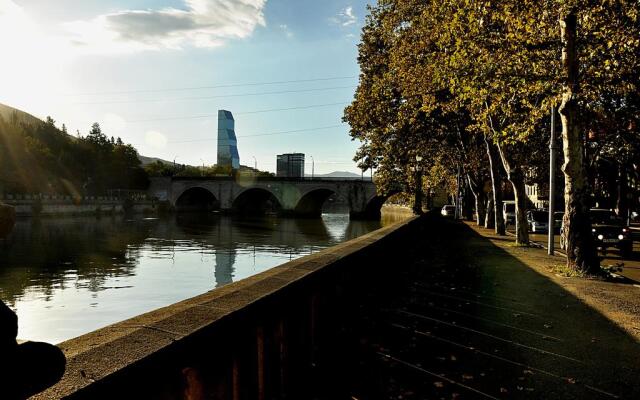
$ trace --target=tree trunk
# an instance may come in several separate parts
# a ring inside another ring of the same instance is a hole
[[[564,158],[562,169],[565,176],[565,210],[562,234],[565,242],[567,257],[567,267],[577,271],[590,274],[600,274],[601,270],[593,240],[589,215],[589,189],[587,172],[585,167],[583,136],[578,125],[578,97],[579,93],[578,80],[578,60],[576,47],[577,19],[574,10],[560,18],[562,49],[562,66],[564,79],[563,86],[562,101],[558,111],[561,117]]]
[[[514,190],[516,205],[516,243],[520,245],[528,245],[530,244],[527,219],[526,215],[527,211],[527,199],[524,180],[522,177],[515,177],[510,179]]]
[[[480,180],[474,179],[472,178],[471,174],[467,174],[467,178],[468,186],[470,190],[474,197],[475,202],[476,214],[476,220],[477,226],[482,226],[485,222],[485,217],[486,211],[485,209],[486,195],[484,192],[484,186]]]
[[[494,229],[495,225],[494,209],[493,204],[492,194],[488,194],[490,195],[487,198],[487,202],[485,218],[484,227],[487,229]]]
[[[503,206],[502,199],[502,178],[500,168],[500,161],[498,151],[495,144],[493,143],[485,136],[484,140],[487,148],[487,152],[489,160],[492,184],[494,217],[495,222],[494,225],[495,233],[499,235],[505,235],[505,225],[502,210]]]
[[[497,145],[501,159],[509,181],[513,187],[515,199],[516,213],[515,211],[516,233],[516,244],[523,245],[529,245],[528,223],[526,218],[527,204],[527,198],[525,188],[524,177],[521,166],[510,160],[507,149],[502,145]]]

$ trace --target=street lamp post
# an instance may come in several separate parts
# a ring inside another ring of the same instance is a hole
[[[313,156],[310,156],[310,157],[312,161],[312,172],[311,177],[313,181],[314,178],[314,169],[315,165]]]
[[[252,157],[254,160],[254,169],[257,174],[258,169],[257,168],[257,160],[255,156],[252,156]]]
[[[549,192],[549,204],[548,227],[548,254],[553,256],[554,252],[555,239],[554,237],[555,219],[554,215],[555,209],[555,191],[556,153],[557,149],[555,127],[555,107],[551,107],[551,133],[549,149],[550,149],[550,169]]]
[[[416,184],[413,210],[414,214],[419,215],[423,214],[422,207],[422,199],[423,195],[422,190],[422,174],[420,162],[423,160],[423,156],[417,155],[415,157],[416,163],[415,172],[415,176]]]
[[[200,159],[202,162],[202,170],[201,175],[204,176],[205,170],[205,163],[204,159],[200,158]]]

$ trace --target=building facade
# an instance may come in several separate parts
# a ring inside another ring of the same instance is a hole
[[[237,140],[235,132],[235,122],[232,114],[230,111],[222,110],[218,110],[218,131],[217,154],[217,165],[220,166],[230,167],[233,169],[239,169],[240,165],[239,154],[237,144]]]
[[[276,176],[281,177],[300,178],[304,177],[304,173],[305,155],[302,153],[289,153],[285,154],[277,155],[277,170]]]

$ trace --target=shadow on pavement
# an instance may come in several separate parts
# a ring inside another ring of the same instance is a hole
[[[535,271],[465,225],[427,215],[422,232],[403,248],[394,265],[375,265],[381,287],[369,289],[358,303],[357,318],[350,321],[343,335],[344,347],[340,348],[342,361],[335,373],[343,379],[331,388],[324,388],[317,398],[388,399],[495,399],[512,398],[553,399],[591,399],[640,398],[640,344],[615,324],[546,277]]]

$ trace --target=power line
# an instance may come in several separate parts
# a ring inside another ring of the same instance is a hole
[[[279,108],[259,110],[242,112],[234,112],[234,115],[243,115],[263,113],[297,110],[320,108],[332,106],[337,105],[344,105],[351,104],[348,102],[338,102],[336,103],[332,103],[320,104],[305,106],[283,108]],[[181,120],[194,119],[217,118],[217,114],[209,114],[205,115],[192,116],[174,117],[165,117],[142,119],[132,120],[126,121],[131,123],[150,122],[160,121]]]
[[[253,134],[237,136],[238,139],[252,137],[269,136],[286,134],[290,134],[306,132],[325,130],[345,126],[343,125],[332,125],[322,127],[301,129],[275,132],[257,134]],[[208,138],[206,139],[202,138],[200,139],[191,139],[175,141],[169,141],[166,143],[187,143],[198,142],[213,141],[217,141],[220,139],[212,138]]]
[[[358,77],[356,76],[341,76],[339,77],[329,77],[293,80],[262,82],[242,83],[215,85],[204,86],[184,87],[157,89],[148,89],[124,91],[116,91],[96,92],[69,94],[64,95],[67,96],[83,96],[106,95],[132,94],[143,93],[175,92],[180,91],[201,90],[223,88],[240,87],[255,86],[272,85],[296,83],[313,82],[339,80],[353,79]]]
[[[116,104],[147,103],[158,102],[175,102],[184,101],[207,100],[221,98],[240,97],[255,96],[272,95],[292,93],[300,93],[311,92],[326,91],[342,89],[351,89],[357,87],[352,85],[350,86],[345,86],[321,88],[290,90],[266,92],[260,92],[237,94],[206,96],[171,99],[155,99],[133,100],[110,101],[92,102],[77,102],[72,104],[77,105],[93,105]]]

